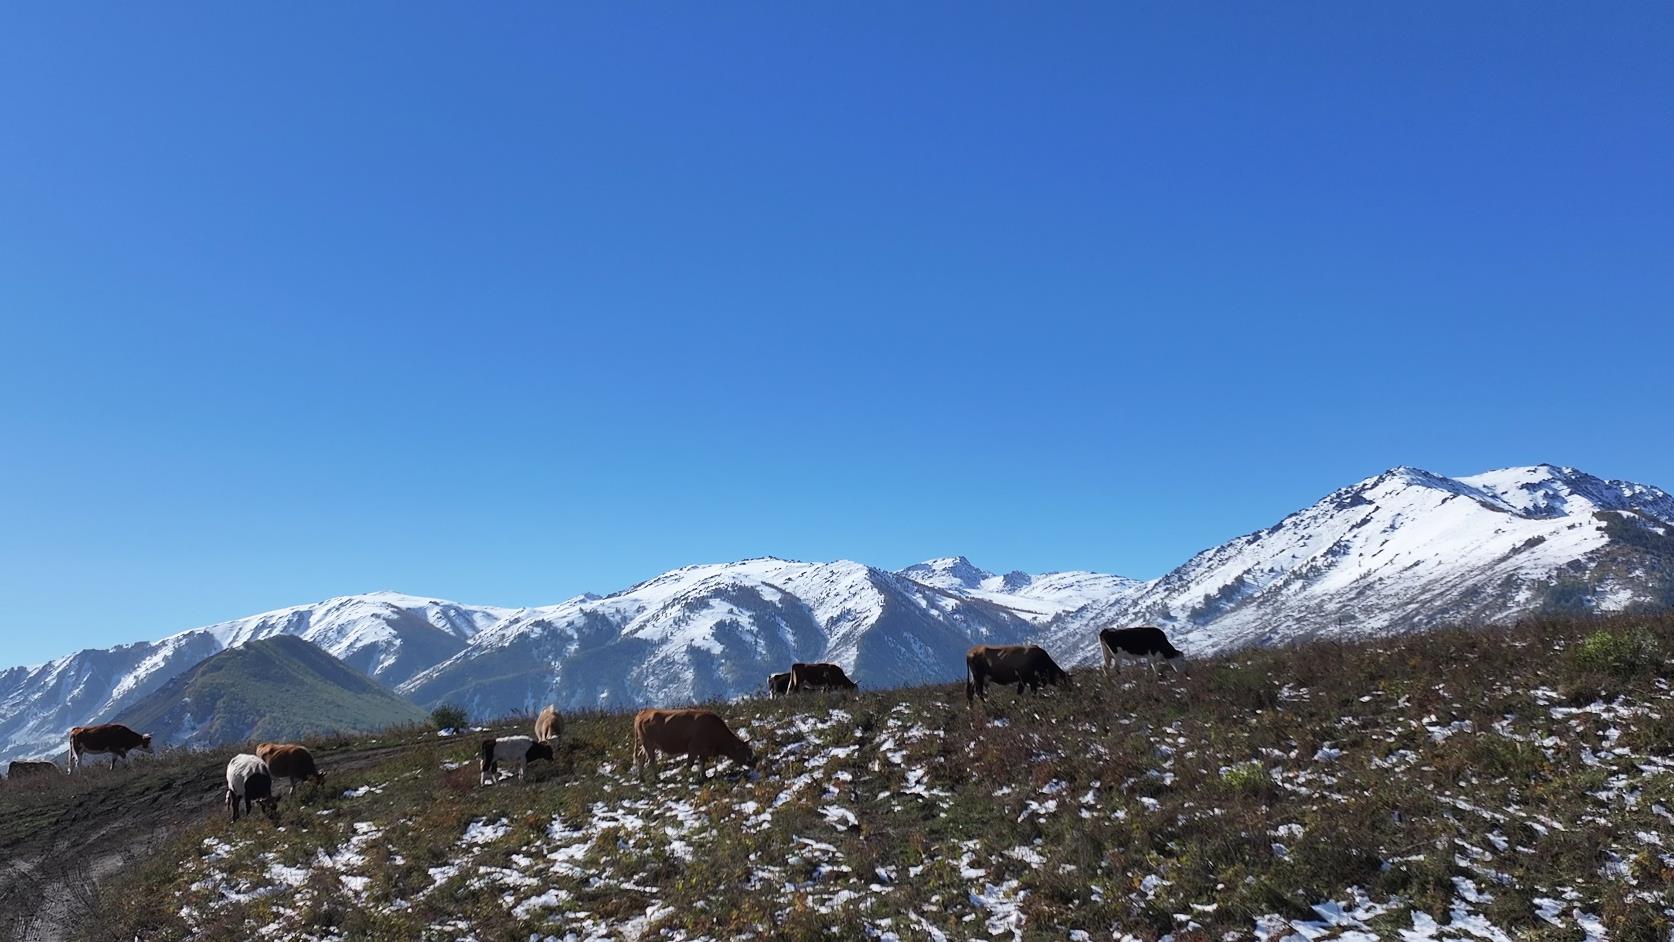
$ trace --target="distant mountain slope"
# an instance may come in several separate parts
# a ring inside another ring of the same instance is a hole
[[[118,713],[114,720],[154,735],[159,745],[205,747],[248,740],[289,740],[343,732],[366,731],[424,719],[425,712],[313,644],[294,636],[281,635],[248,641],[214,654]]]
[[[1107,625],[1156,623],[1189,651],[1204,652],[1325,635],[1361,636],[1455,622],[1500,622],[1535,611],[1619,611],[1633,606],[1664,607],[1674,604],[1674,498],[1654,487],[1598,478],[1569,468],[1540,465],[1453,479],[1415,468],[1399,467],[1337,491],[1271,527],[1203,552],[1134,595],[1090,606],[1064,616],[1047,627],[1047,638],[1085,661],[1096,654],[1093,631]]]
[[[42,665],[0,670],[0,758],[47,753],[59,748],[70,726],[106,721],[185,670],[224,648],[257,638],[288,635],[304,638],[376,679],[393,684],[460,651],[479,630],[502,619],[510,610],[459,604],[387,591],[325,600],[184,631],[157,641],[75,652]]]
[[[981,599],[1007,607],[1032,622],[1043,623],[1054,617],[1093,603],[1113,603],[1138,593],[1147,583],[1117,575],[1084,571],[1068,571],[1037,574],[1014,571],[1000,575],[975,567],[964,555],[930,560],[901,569],[897,575],[965,597]]]
[[[974,641],[1014,642],[1030,636],[1035,628],[1023,615],[982,599],[963,597],[855,562],[806,563],[770,558],[684,567],[606,597],[583,596],[555,606],[523,611],[481,634],[468,648],[399,688],[417,703],[457,702],[482,715],[528,710],[548,701],[570,706],[682,702],[728,697],[763,688],[767,674],[797,660],[830,660],[841,664],[868,686],[888,686],[956,676],[963,670],[963,651]]]

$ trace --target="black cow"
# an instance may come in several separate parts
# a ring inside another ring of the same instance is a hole
[[[1122,656],[1146,659],[1155,674],[1158,661],[1166,661],[1178,671],[1183,671],[1184,654],[1170,643],[1161,629],[1154,626],[1139,626],[1119,629],[1104,629],[1099,632],[1100,647],[1103,653],[1103,670],[1107,675]]]

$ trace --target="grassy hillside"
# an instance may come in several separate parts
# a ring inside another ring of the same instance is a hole
[[[1196,662],[1188,678],[1132,670],[1115,682],[1078,672],[1075,687],[1035,698],[1002,691],[972,710],[955,685],[725,705],[720,710],[756,743],[763,762],[750,774],[727,766],[703,779],[668,766],[654,782],[628,773],[629,723],[623,715],[570,716],[559,759],[523,783],[477,788],[473,741],[431,738],[284,805],[280,826],[207,817],[106,890],[100,937],[147,940],[248,938],[329,939],[1118,939],[1526,939],[1668,942],[1674,907],[1674,692],[1669,685],[1674,616],[1550,622],[1489,631],[1448,631],[1369,645],[1318,644]]]
[[[202,747],[256,739],[281,740],[376,729],[423,720],[423,711],[307,641],[292,636],[277,636],[230,648],[204,660],[123,712],[116,721],[153,734],[161,744]]]

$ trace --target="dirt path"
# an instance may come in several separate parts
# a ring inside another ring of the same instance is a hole
[[[230,749],[197,754],[173,755],[156,761],[137,760],[132,768],[93,772],[48,781],[0,782],[0,938],[22,942],[65,942],[77,938],[101,939],[97,908],[100,885],[184,827],[220,812],[223,800],[223,773]],[[407,741],[319,750],[321,767],[337,771],[363,770],[429,741],[412,738]]]

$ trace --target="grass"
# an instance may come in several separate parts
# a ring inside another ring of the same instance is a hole
[[[1668,662],[1674,616],[1544,621],[1500,629],[1452,630],[1369,644],[1320,643],[1198,661],[1188,676],[1077,672],[1074,688],[1018,698],[1008,691],[971,710],[957,685],[746,702],[715,707],[754,742],[762,761],[752,774],[725,764],[701,779],[672,763],[654,781],[629,774],[629,717],[605,712],[569,716],[556,762],[532,767],[527,783],[476,786],[475,737],[412,736],[390,757],[283,802],[278,830],[261,819],[232,825],[213,813],[179,831],[164,851],[105,889],[109,913],[91,937],[149,940],[244,938],[271,924],[274,938],[367,940],[584,938],[757,939],[1132,937],[1190,942],[1286,933],[1306,923],[1313,938],[1356,928],[1390,939],[1463,938],[1479,918],[1514,938],[1579,939],[1596,924],[1614,940],[1668,940],[1674,879],[1674,701]],[[1330,926],[1315,907],[1333,902],[1347,914]]]

